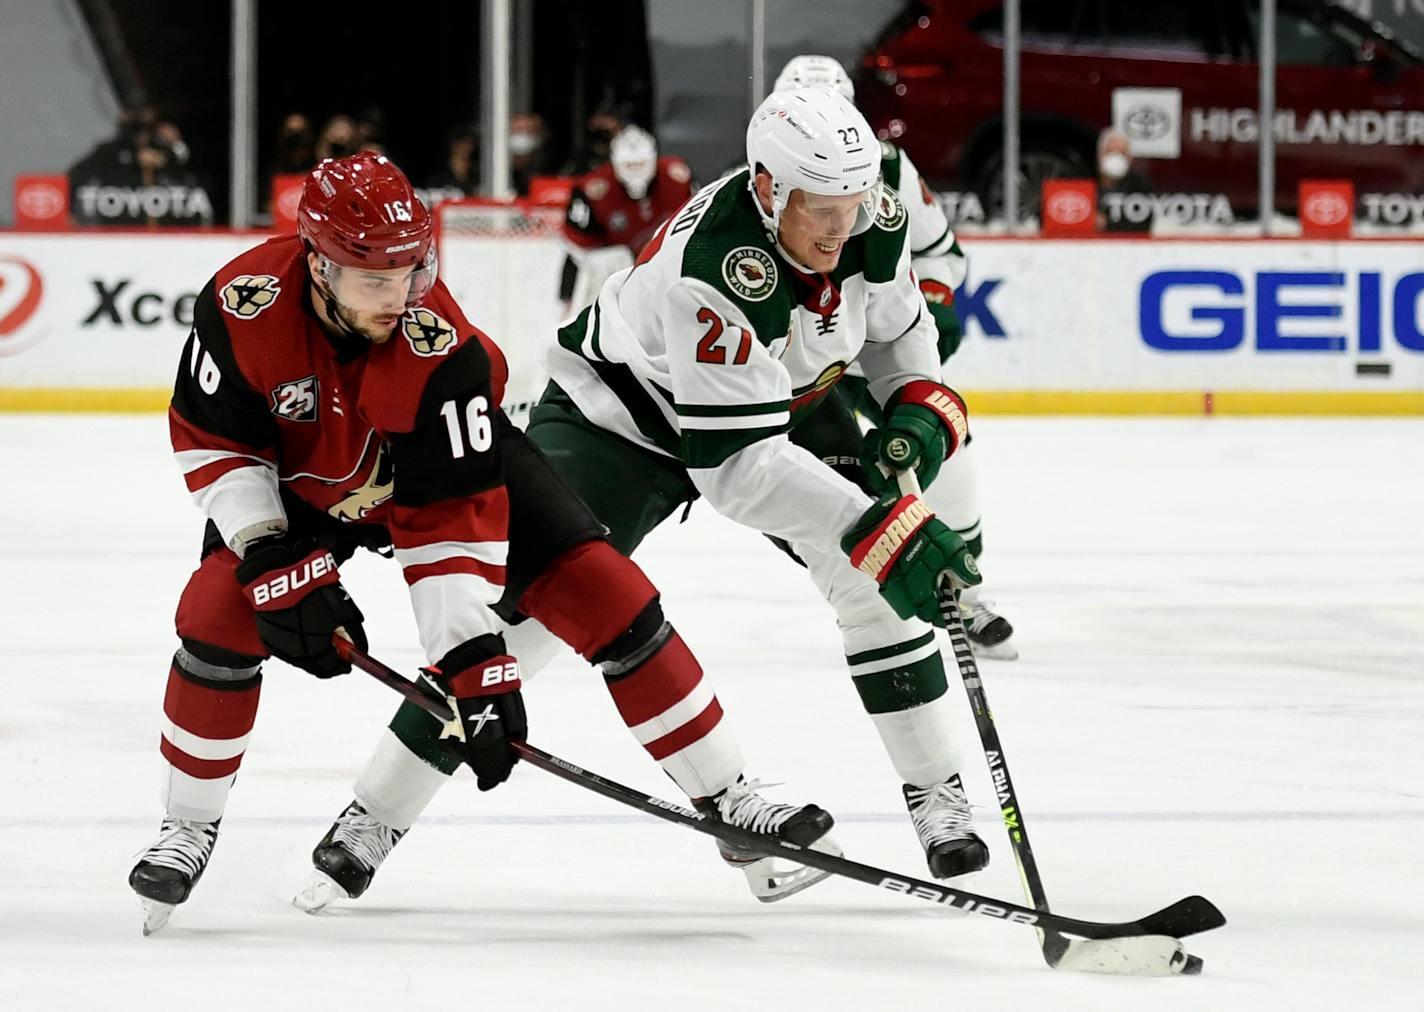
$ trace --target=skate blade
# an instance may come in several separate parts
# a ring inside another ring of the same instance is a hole
[[[333,900],[350,898],[349,893],[327,874],[319,870],[313,870],[311,877],[301,891],[294,896],[292,902],[294,906],[310,915],[321,913]]]
[[[976,643],[971,640],[971,648],[974,655],[977,659],[986,659],[1010,661],[1018,659],[1019,653],[1013,642],[1013,637],[991,646]]]
[[[754,897],[762,903],[778,902],[807,889],[828,877],[831,873],[815,868],[771,857],[766,857],[742,866]],[[830,837],[824,837],[812,845],[811,849],[837,857],[844,856],[841,848]]]
[[[176,905],[140,897],[144,916],[143,929],[143,935],[147,937],[159,931],[166,925],[174,910]]]
[[[1180,940],[1171,936],[1153,935],[1094,940],[1067,939],[1067,947],[1054,965],[1058,969],[1113,975],[1153,976],[1194,975],[1201,973],[1202,960],[1189,954]]]

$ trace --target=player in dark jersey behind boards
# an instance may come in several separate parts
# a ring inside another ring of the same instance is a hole
[[[624,127],[610,142],[610,161],[579,179],[572,192],[562,233],[569,251],[559,292],[573,313],[592,303],[608,276],[629,266],[660,225],[693,194],[691,168],[680,158],[659,155],[653,135],[634,125]]]
[[[299,209],[299,235],[268,240],[220,269],[198,296],[169,414],[173,448],[191,493],[208,519],[199,564],[177,604],[179,644],[167,678],[162,739],[164,816],[158,840],[143,853],[128,880],[145,904],[145,934],[163,926],[204,872],[256,716],[263,660],[275,656],[324,679],[350,670],[331,645],[337,632],[364,647],[363,616],[340,584],[338,567],[360,547],[393,554],[407,582],[431,681],[450,697],[461,720],[427,732],[472,769],[483,791],[507,780],[527,728],[518,663],[501,635],[507,623],[531,616],[601,669],[614,704],[638,741],[705,814],[793,842],[829,848],[830,816],[815,806],[771,804],[743,777],[741,753],[698,663],[662,613],[657,592],[639,568],[609,546],[600,524],[499,408],[507,373],[499,348],[468,322],[437,277],[431,219],[399,169],[382,157],[365,153],[320,163],[306,179]],[[310,905],[363,891],[376,865],[411,823],[397,810],[368,811],[357,801],[337,823],[349,848],[329,847]],[[727,860],[765,883],[770,859],[733,851]],[[787,894],[823,876],[800,867],[781,877]]]

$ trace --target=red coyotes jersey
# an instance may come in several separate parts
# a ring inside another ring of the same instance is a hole
[[[466,639],[496,630],[489,607],[503,592],[509,513],[498,450],[499,405],[508,371],[496,345],[468,322],[441,282],[420,306],[407,311],[386,343],[330,337],[315,316],[303,245],[295,236],[273,239],[241,255],[218,271],[198,297],[169,412],[172,445],[191,494],[230,545],[239,532],[287,516],[282,496],[295,497],[339,523],[384,526],[404,571],[424,646],[432,662]]]
[[[587,249],[625,245],[635,257],[660,225],[692,195],[691,172],[685,161],[674,157],[660,157],[658,161],[656,174],[643,200],[634,200],[616,178],[611,163],[602,165],[588,173],[577,182],[572,192],[563,232],[566,238],[576,246]]]

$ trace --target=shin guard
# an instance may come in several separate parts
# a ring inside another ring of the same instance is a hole
[[[663,615],[656,590],[639,567],[600,540],[580,544],[555,561],[521,598],[519,609],[537,620],[602,670],[615,705],[636,739],[691,798],[712,796],[735,781],[743,766],[739,745],[722,719],[722,709],[694,656]]]

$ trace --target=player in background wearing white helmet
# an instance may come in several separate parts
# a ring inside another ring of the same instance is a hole
[[[652,236],[658,227],[692,195],[692,175],[689,166],[680,158],[659,155],[654,136],[636,125],[624,126],[610,143],[610,161],[578,179],[572,192],[562,233],[568,250],[559,296],[567,301],[569,311],[576,312],[593,302],[607,277],[633,264],[634,256]]]
[[[912,265],[938,330],[940,360],[946,364],[960,344],[963,329],[953,304],[954,293],[967,275],[967,261],[945,215],[907,154],[894,144],[881,141],[882,173],[885,184],[895,189],[908,214]],[[938,516],[963,537],[976,558],[982,554],[982,518],[972,440],[946,461],[933,485],[926,487],[926,498]],[[967,632],[977,655],[1009,661],[1018,657],[1010,622],[992,610],[992,603],[983,596],[981,587],[973,587],[961,594],[961,604]],[[854,86],[837,59],[820,55],[802,55],[791,59],[777,78],[773,90],[781,91],[804,87],[831,87],[853,103]],[[849,398],[859,413],[874,427],[883,423],[883,412],[870,394],[857,364],[839,387],[837,396]]]
[[[896,466],[915,467],[925,482],[968,436],[959,395],[941,384],[935,327],[911,271],[906,212],[895,193],[880,186],[880,150],[867,122],[849,101],[830,89],[810,88],[770,95],[753,116],[746,135],[750,167],[700,190],[643,248],[634,266],[610,276],[595,302],[562,328],[548,358],[552,381],[532,414],[526,434],[607,529],[611,545],[629,555],[656,526],[699,496],[728,518],[769,535],[802,565],[835,612],[852,681],[903,784],[902,795],[932,874],[945,879],[976,871],[989,862],[960,780],[945,668],[931,623],[939,621],[935,587],[945,574],[960,588],[979,583],[977,567],[964,542],[917,498],[875,491],[860,461],[865,439],[848,403],[829,396],[851,362],[861,358],[872,395],[886,406],[885,443],[913,449]],[[372,760],[358,782],[363,804],[419,812],[435,794],[429,770],[440,766],[427,734],[405,733],[405,755],[389,748]],[[548,635],[532,620],[505,634],[526,675],[547,658]],[[810,742],[820,737],[792,711],[786,721]],[[416,711],[405,726],[434,722]],[[808,683],[805,693],[830,691]]]

